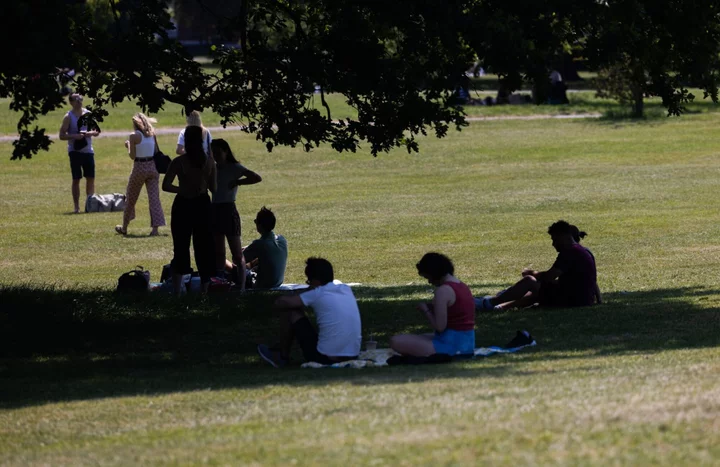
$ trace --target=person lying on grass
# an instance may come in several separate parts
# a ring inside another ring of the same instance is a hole
[[[424,255],[416,265],[419,275],[427,279],[435,288],[432,303],[419,303],[416,308],[424,314],[435,332],[431,334],[415,335],[406,334],[393,336],[390,341],[391,348],[402,355],[408,356],[425,357],[435,354],[460,355],[472,355],[475,347],[475,308],[473,296],[468,286],[455,277],[453,264],[447,256],[432,252]]]
[[[474,299],[478,310],[505,310],[513,308],[523,308],[537,304],[547,307],[574,307],[587,306],[603,302],[598,288],[595,258],[591,251],[579,243],[587,234],[568,222],[561,220],[549,226],[548,233],[551,237],[553,246],[558,253],[557,259],[550,269],[542,272],[526,269],[522,271],[523,279],[497,295]]]
[[[297,340],[306,362],[315,362],[326,365],[356,359],[360,352],[362,335],[360,314],[356,300],[350,287],[341,283],[334,283],[334,274],[332,264],[324,258],[311,258],[306,259],[305,275],[310,289],[297,295],[282,296],[275,301],[274,308],[285,316],[281,316],[281,343],[273,349],[261,343],[257,348],[259,356],[274,367],[284,367],[288,362],[293,341]],[[318,329],[314,328],[304,311],[303,307],[311,307],[316,317]]]

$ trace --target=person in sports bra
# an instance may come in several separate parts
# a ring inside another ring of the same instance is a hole
[[[129,222],[135,218],[135,205],[144,184],[148,194],[151,223],[151,229],[150,236],[158,236],[158,227],[166,225],[159,192],[159,174],[155,166],[154,157],[156,142],[155,131],[152,124],[156,119],[151,119],[141,113],[136,113],[132,119],[134,131],[125,142],[125,146],[128,150],[129,157],[133,160],[133,168],[129,178],[126,193],[126,204],[123,215],[123,224],[115,226],[115,231],[122,235],[126,235]]]
[[[430,252],[424,255],[416,265],[419,275],[427,279],[435,288],[433,302],[417,304],[417,308],[426,317],[435,333],[419,335],[403,334],[393,336],[390,341],[391,348],[402,355],[421,357],[426,357],[434,354],[459,355],[472,355],[475,347],[475,308],[473,296],[468,286],[455,277],[453,263],[448,257],[439,253]]]

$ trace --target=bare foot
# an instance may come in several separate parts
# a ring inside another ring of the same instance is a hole
[[[80,212],[79,208],[76,207],[74,210],[74,214],[79,214]]]
[[[150,236],[158,236],[159,234],[158,228],[153,228],[149,235]]]

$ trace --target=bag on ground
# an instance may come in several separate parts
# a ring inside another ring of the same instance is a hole
[[[122,293],[146,292],[149,290],[150,280],[150,271],[146,271],[142,266],[137,266],[134,270],[122,274],[118,280],[117,292]]]
[[[94,194],[87,197],[85,208],[85,212],[89,213],[96,212],[109,212],[124,211],[126,200],[125,194],[117,193],[107,194],[102,195]]]

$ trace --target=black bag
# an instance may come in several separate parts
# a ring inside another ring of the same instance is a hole
[[[171,161],[171,158],[165,154],[160,150],[158,145],[156,135],[155,137],[155,152],[153,157],[156,168],[159,173],[166,173]]]
[[[136,266],[136,269],[122,274],[118,280],[117,292],[122,293],[127,293],[146,292],[149,290],[150,276],[150,272],[144,270],[143,266]]]
[[[171,264],[167,264],[163,266],[163,267],[161,275],[160,282],[165,282],[169,280],[172,280],[172,268]]]
[[[85,127],[89,130],[101,131],[99,125],[95,119],[91,112],[88,111],[78,118],[77,126],[79,131],[81,127]],[[83,149],[88,146],[87,137],[79,140],[75,140],[73,143],[73,151],[79,151]]]
[[[86,138],[82,138],[84,139],[74,140],[73,143],[73,150],[75,151],[79,151],[83,149],[88,146],[88,143]]]

